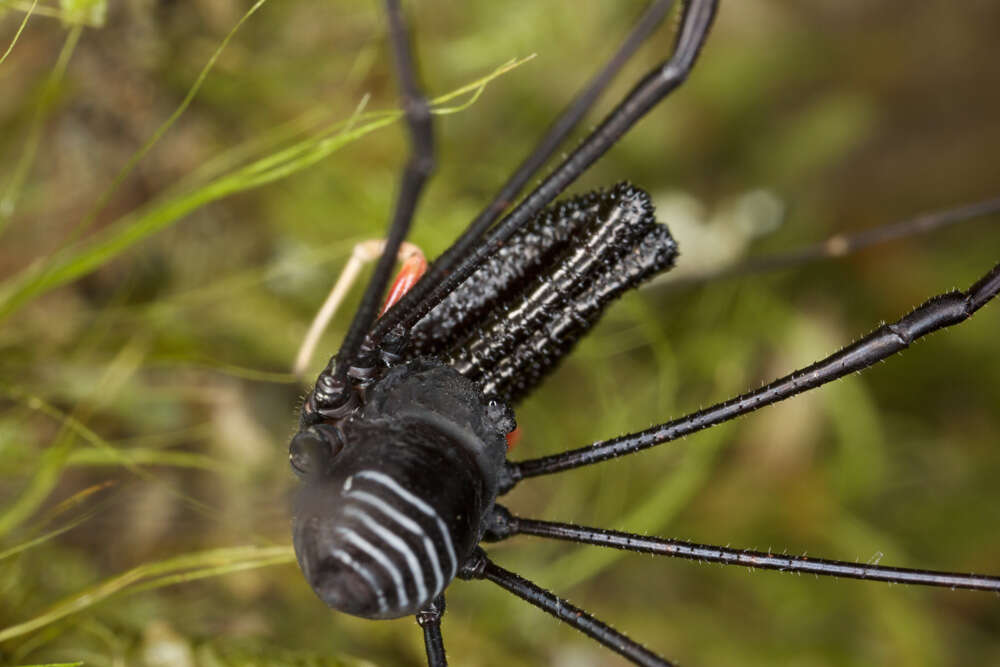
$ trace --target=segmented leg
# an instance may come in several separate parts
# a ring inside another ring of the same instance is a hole
[[[417,203],[427,180],[434,167],[434,144],[432,120],[428,103],[418,84],[409,36],[407,32],[398,0],[386,0],[386,7],[401,93],[401,101],[410,135],[411,153],[401,175],[399,189],[384,251],[378,262],[339,351],[320,375],[304,410],[303,421],[308,423],[318,414],[338,415],[349,410],[354,398],[347,374],[354,364],[369,365],[369,360],[361,361],[358,357],[362,344],[376,317],[379,301],[387,286],[397,253],[409,230]]]
[[[691,0],[684,8],[679,34],[672,57],[646,75],[623,100],[544,181],[513,210],[474,251],[469,254],[448,276],[432,286],[431,292],[417,305],[405,311],[401,307],[392,310],[376,324],[371,336],[376,342],[397,327],[408,329],[473,273],[484,259],[501,247],[511,235],[526,224],[562,192],[626,133],[635,123],[686,79],[692,69],[713,21],[718,0]]]
[[[680,418],[640,432],[623,436],[559,454],[518,462],[509,462],[506,469],[505,491],[511,489],[520,479],[572,469],[644,450],[679,438],[740,416],[866,368],[906,348],[914,341],[936,330],[962,323],[1000,292],[1000,263],[966,291],[953,291],[933,297],[896,322],[885,325],[832,355],[805,368],[798,370],[759,389]]]
[[[531,281],[547,268],[579,238],[581,229],[594,223],[600,213],[606,192],[593,191],[557,203],[545,210],[516,234],[495,254],[489,257],[470,278],[452,292],[409,331],[410,355],[444,356],[457,344],[465,339],[526,288]]]
[[[636,664],[648,667],[671,667],[672,663],[653,653],[625,635],[615,630],[590,614],[528,580],[493,563],[481,549],[477,549],[458,575],[464,579],[485,579],[494,583],[559,620],[571,626]]]
[[[400,305],[400,312],[406,312],[421,301],[435,284],[472,250],[486,231],[514,201],[525,185],[541,169],[580,121],[639,47],[654,31],[664,18],[673,4],[673,0],[654,0],[644,12],[616,53],[588,83],[551,125],[530,155],[522,162],[489,204],[477,216],[463,233],[435,262],[428,275],[428,279],[417,286]]]
[[[996,576],[958,573],[882,566],[800,556],[793,556],[659,538],[603,529],[517,517],[512,515],[504,508],[497,505],[490,530],[491,539],[500,540],[521,534],[591,545],[609,547],[631,552],[667,556],[720,564],[816,575],[948,588],[1000,592],[1000,577]]]
[[[574,232],[575,242],[539,270],[519,293],[495,304],[493,310],[470,336],[445,353],[447,362],[465,376],[476,381],[487,396],[498,396],[506,402],[516,402],[528,394],[598,320],[606,305],[653,275],[670,267],[676,255],[676,246],[665,226],[656,222],[651,201],[645,192],[625,182],[601,193],[596,198],[600,205],[591,217]]]
[[[823,241],[792,250],[752,258],[738,264],[675,277],[669,283],[671,287],[681,287],[707,283],[720,279],[784,270],[826,259],[839,259],[873,247],[899,240],[927,234],[955,225],[1000,213],[1000,196],[952,208],[928,212],[903,220],[881,225],[852,234],[837,233]]]
[[[439,596],[416,615],[417,622],[423,630],[426,655],[428,667],[446,667],[447,663],[441,630],[441,623],[445,610],[445,600],[443,594]]]

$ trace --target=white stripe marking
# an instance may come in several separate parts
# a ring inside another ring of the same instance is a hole
[[[452,565],[450,577],[454,577],[457,570],[457,558],[455,554],[450,535],[443,521],[432,507],[418,497],[406,490],[393,479],[385,474],[370,470],[364,470],[353,476],[372,480],[391,490],[401,498],[407,501],[423,513],[435,519],[440,531]]]
[[[373,519],[366,513],[354,506],[349,506],[344,510],[343,514],[357,519],[370,530],[400,553],[405,560],[416,585],[418,601],[422,604],[430,599],[427,590],[423,571],[419,561],[405,541]]]
[[[432,542],[423,529],[418,523],[405,515],[377,496],[363,491],[354,491],[344,494],[351,498],[359,500],[373,506],[412,533],[420,537],[431,562],[435,575],[436,585],[434,593],[435,596],[443,590],[444,580],[437,552]]]
[[[387,557],[384,553],[352,530],[342,527],[338,527],[335,531],[341,534],[350,542],[373,558],[384,568],[388,571],[395,584],[398,603],[399,607],[407,606],[409,603],[401,574],[395,566]]]
[[[379,587],[372,573],[353,559],[343,550],[336,549],[331,552],[331,556],[340,561],[364,579],[374,592],[378,601],[380,614],[386,612],[388,607],[383,593]]]

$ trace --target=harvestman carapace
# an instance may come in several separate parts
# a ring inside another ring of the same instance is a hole
[[[682,6],[679,30],[671,57],[642,78],[596,129],[502,220],[497,220],[592,105],[616,73],[674,4],[654,1],[614,57],[572,103],[494,199],[413,288],[379,318],[376,313],[422,190],[435,164],[430,108],[418,85],[408,36],[397,0],[387,0],[390,34],[411,143],[385,245],[341,348],[321,374],[303,406],[299,430],[289,446],[291,463],[302,482],[295,500],[293,528],[297,556],[305,576],[321,599],[336,610],[376,619],[414,615],[423,628],[429,665],[446,664],[440,626],[444,608],[443,592],[453,579],[488,579],[640,665],[671,664],[577,607],[492,562],[479,544],[525,534],[639,552],[784,571],[922,585],[1000,591],[1000,577],[884,567],[703,545],[513,516],[495,500],[524,479],[575,468],[640,451],[723,422],[865,368],[900,351],[924,335],[965,320],[1000,292],[1000,263],[967,290],[940,295],[828,357],[759,389],[649,429],[538,459],[509,461],[504,440],[515,425],[511,405],[525,397],[595,323],[604,307],[624,291],[672,265],[677,248],[665,226],[657,222],[648,194],[626,183],[554,204],[554,199],[691,73],[715,17],[717,0],[691,0]]]

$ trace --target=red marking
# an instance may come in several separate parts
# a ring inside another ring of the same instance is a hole
[[[522,435],[521,427],[517,426],[515,429],[506,435],[507,445],[508,452],[519,442]]]
[[[421,254],[412,254],[405,260],[390,290],[380,313],[380,317],[390,308],[398,302],[417,282],[426,272],[428,265],[425,257]]]

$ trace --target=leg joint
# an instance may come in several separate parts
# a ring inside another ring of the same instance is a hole
[[[954,291],[931,298],[889,328],[898,335],[907,343],[939,329],[962,322],[969,317],[971,313],[969,304],[966,295],[958,291]]]

